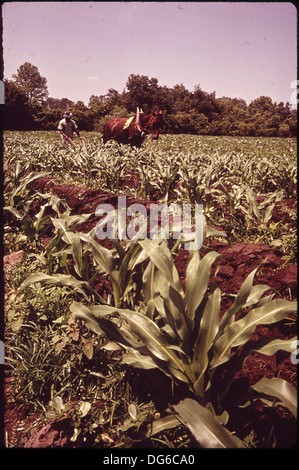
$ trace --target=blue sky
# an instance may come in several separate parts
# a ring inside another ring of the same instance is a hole
[[[160,85],[171,87],[182,82],[191,92],[197,84],[206,92],[216,92],[217,97],[225,96],[242,98],[248,102],[262,95],[270,96],[276,102],[291,101],[291,82],[297,79],[297,12],[293,3],[201,2],[7,2],[2,5],[3,35],[4,76],[9,79],[25,61],[37,66],[42,76],[47,77],[49,96],[56,98],[66,97],[74,101],[83,100],[87,105],[91,95],[107,94],[109,87],[122,92],[131,73],[157,78]]]

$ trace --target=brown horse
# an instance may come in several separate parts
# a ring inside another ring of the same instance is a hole
[[[145,115],[137,107],[137,111],[136,115],[130,118],[115,118],[109,121],[105,126],[103,139],[105,143],[110,140],[115,140],[120,143],[129,144],[132,146],[140,147],[145,138],[146,134],[151,133],[151,142],[158,139],[159,135],[159,131],[162,124],[162,111],[157,112],[153,111]]]

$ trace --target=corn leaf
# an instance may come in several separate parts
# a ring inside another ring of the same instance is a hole
[[[157,325],[143,314],[137,312],[121,310],[119,308],[118,312],[122,318],[124,318],[128,323],[132,330],[147,348],[150,354],[163,361],[166,361],[173,375],[181,380],[188,382],[188,376],[189,368],[187,364],[169,347],[170,345],[162,333]]]
[[[85,321],[90,329],[96,333],[104,337],[108,340],[106,334],[97,321],[91,311],[88,307],[81,303],[77,302],[74,301],[70,306],[70,311],[78,318]]]
[[[67,243],[70,244],[72,244],[73,235],[75,235],[73,233],[69,231],[69,227],[66,222],[66,219],[51,218],[52,222],[55,228],[63,233],[62,239]]]
[[[258,208],[257,203],[255,199],[252,191],[250,187],[247,187],[246,196],[248,202],[251,210],[260,222],[262,221],[262,216]]]
[[[252,287],[254,277],[258,268],[256,268],[249,274],[243,283],[237,295],[233,304],[226,312],[223,316],[220,324],[218,333],[217,338],[222,334],[225,329],[231,322],[234,318],[237,313],[245,306],[246,302],[250,300],[256,293],[256,288]]]
[[[80,238],[87,243],[90,244],[91,249],[95,260],[103,269],[106,273],[110,274],[113,269],[113,259],[111,251],[103,247],[97,243],[93,237],[89,234],[80,233]]]
[[[201,446],[205,448],[234,448],[243,447],[241,441],[231,434],[220,424],[217,421],[213,414],[207,409],[194,400],[188,398],[183,400],[179,404],[172,406],[178,415],[180,420],[187,426]]]
[[[196,310],[202,300],[207,288],[209,280],[210,271],[213,263],[220,255],[219,253],[213,252],[208,253],[200,262],[198,252],[195,252],[189,263],[188,268],[186,274],[186,288],[185,301],[187,306],[189,318],[193,320]]]
[[[125,364],[139,368],[147,370],[148,369],[158,368],[157,364],[156,364],[150,356],[146,356],[142,355],[136,350],[131,349],[122,356],[121,364]]]
[[[227,238],[227,233],[224,231],[219,230],[215,229],[207,224],[204,224],[203,233],[203,239],[210,237],[222,237]]]
[[[5,206],[3,209],[9,212],[13,215],[18,219],[22,219],[23,215],[17,210],[14,207],[10,206]]]
[[[37,282],[39,282],[48,284],[55,283],[53,284],[61,283],[65,285],[75,287],[87,285],[86,281],[81,281],[77,279],[73,276],[72,275],[58,274],[49,275],[45,273],[36,273],[30,276],[23,282],[22,287],[27,287],[31,284]]]
[[[268,207],[265,211],[263,215],[263,223],[267,223],[271,218],[275,207],[275,203],[274,203],[269,206]]]
[[[265,394],[277,398],[280,402],[276,404],[287,407],[296,418],[297,414],[297,392],[293,386],[285,380],[280,378],[273,378],[271,379],[263,378],[258,382],[250,387],[259,393]]]
[[[75,264],[75,269],[78,276],[82,277],[82,246],[79,235],[78,237],[78,234],[74,234],[72,242],[72,253]]]
[[[282,350],[291,353],[294,351],[294,347],[292,345],[293,341],[297,340],[297,336],[287,340],[279,339],[271,339],[267,338],[267,340],[266,344],[254,349],[255,352],[258,352],[262,354],[269,355],[269,356],[274,355],[277,351]]]
[[[161,272],[164,276],[169,284],[173,286],[174,288],[180,292],[183,292],[179,282],[178,275],[176,279],[174,276],[174,264],[172,260],[171,254],[169,251],[169,257],[164,245],[164,249],[156,240],[151,240],[145,239],[138,242],[149,257],[155,265]]]
[[[168,296],[164,296],[164,303],[166,315],[169,323],[173,330],[177,335],[183,342],[187,342],[190,347],[190,329],[187,323],[185,313],[185,306],[184,301],[180,294],[169,284],[169,291]]]
[[[130,247],[124,256],[121,262],[118,272],[118,283],[122,292],[124,292],[126,286],[130,281],[133,282],[131,274],[139,255],[141,248],[139,244],[135,243],[130,246]]]
[[[253,286],[252,287],[249,294],[247,298],[247,300],[243,307],[244,308],[251,306],[257,303],[260,299],[263,294],[267,291],[271,289],[268,285],[260,284]]]
[[[218,286],[210,296],[205,307],[200,324],[198,337],[195,344],[192,366],[195,374],[199,380],[209,364],[208,352],[212,345],[218,330],[220,308],[221,292]],[[194,386],[196,389],[196,384]]]
[[[45,172],[32,172],[25,177],[20,185],[12,192],[11,197],[11,198],[17,194],[20,194],[26,187],[29,184],[36,179],[46,176],[47,176],[51,173],[43,171]]]
[[[156,291],[155,286],[154,280],[155,274],[155,267],[154,263],[150,260],[145,269],[142,277],[143,287],[143,291],[145,299],[148,302],[152,300],[150,299],[154,299]]]
[[[181,421],[174,415],[170,415],[152,422],[152,423],[148,425],[146,433],[146,437],[150,437],[158,433],[160,433],[168,429],[171,429],[182,425]]]
[[[118,326],[111,320],[111,316],[123,312],[129,315],[134,312],[130,310],[126,310],[118,309],[114,307],[107,305],[96,305],[88,308],[88,315],[86,308],[88,307],[84,306],[87,319],[90,318],[97,319],[98,323],[100,327],[105,333],[109,339],[120,344],[124,347],[134,348],[138,350],[144,347],[143,343],[137,340],[130,327],[126,322],[122,322],[120,326]],[[74,307],[74,313],[78,312],[80,316],[80,303],[73,302]],[[108,317],[109,315],[109,319],[105,319]]]
[[[281,320],[289,314],[296,312],[296,303],[280,299],[276,299],[263,306],[253,309],[243,318],[231,324],[215,343],[214,350],[214,359],[212,360],[211,367],[215,367],[228,360],[229,358],[231,348],[244,344],[250,337],[258,324],[270,324]]]

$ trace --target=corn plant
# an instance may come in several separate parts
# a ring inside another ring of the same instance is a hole
[[[136,271],[138,267],[144,260],[139,258],[141,247],[133,242],[123,243],[113,240],[115,250],[110,250],[100,245],[94,238],[95,228],[87,234],[75,231],[76,225],[87,220],[90,214],[72,215],[64,215],[59,218],[53,218],[52,222],[55,228],[54,235],[45,250],[43,257],[47,272],[40,272],[28,277],[24,283],[24,288],[36,282],[59,284],[71,286],[83,296],[91,295],[104,303],[108,302],[92,287],[97,276],[109,276],[113,297],[113,305],[131,305],[138,292],[136,292]],[[73,261],[74,273],[70,272],[69,261]]]
[[[297,166],[295,163],[286,161],[284,163],[281,159],[277,159],[277,161],[268,161],[267,164],[271,178],[268,178],[272,184],[277,190],[281,190],[285,196],[289,197],[293,197],[296,191],[297,177]],[[287,156],[284,154],[285,158]]]
[[[271,220],[275,206],[276,202],[280,201],[283,197],[282,191],[277,191],[273,192],[270,196],[266,197],[262,202],[258,204],[256,200],[250,187],[247,187],[245,195],[248,205],[247,211],[243,206],[242,209],[246,216],[249,220],[257,220],[260,225],[264,226]]]
[[[10,167],[9,160],[6,164],[5,193],[5,202],[4,211],[6,218],[13,216],[16,225],[26,236],[29,242],[31,242],[38,236],[42,223],[45,222],[39,219],[35,221],[30,214],[30,209],[33,202],[39,199],[48,200],[51,196],[48,194],[34,193],[28,186],[36,179],[48,175],[48,172],[29,172],[29,164],[25,164],[23,168],[17,163],[15,167]],[[7,225],[6,238],[11,229]]]
[[[176,194],[182,199],[192,203],[201,203],[205,205],[205,210],[207,210],[210,205],[214,195],[218,191],[214,188],[218,185],[218,181],[214,182],[215,174],[215,167],[213,161],[209,164],[201,159],[200,168],[198,164],[197,156],[192,157],[189,153],[187,156],[180,156],[179,172],[180,178],[180,182],[179,186],[176,190]]]
[[[258,325],[276,322],[297,311],[295,303],[279,299],[273,300],[273,296],[261,297],[270,288],[266,285],[252,286],[256,268],[245,280],[232,305],[220,320],[220,310],[221,292],[215,283],[210,293],[207,292],[210,271],[212,265],[220,255],[212,251],[200,260],[198,252],[194,252],[186,271],[186,292],[181,288],[177,272],[166,244],[144,239],[138,243],[150,260],[143,276],[144,304],[132,310],[100,305],[88,307],[75,302],[71,306],[71,311],[80,318],[86,320],[91,329],[105,338],[107,347],[115,347],[115,343],[124,350],[122,363],[145,369],[158,368],[178,385],[188,387],[201,407],[212,406],[216,414],[221,411],[221,403],[228,392],[235,372],[241,367],[232,354],[232,348],[243,348]],[[291,341],[281,341],[270,339],[265,343],[257,343],[255,350],[267,354],[274,354],[278,349],[291,350]],[[240,319],[236,316],[241,310],[244,314]],[[295,390],[292,396],[292,404],[295,400]]]
[[[13,171],[11,168],[10,161],[7,161],[5,165],[5,169],[7,169],[5,176],[5,185],[4,192],[6,200],[6,205],[13,208],[18,209],[21,205],[21,209],[28,200],[32,200],[32,191],[28,190],[28,185],[36,179],[48,175],[48,172],[29,172],[29,164],[25,164],[22,168],[18,162],[15,167],[12,165]],[[8,168],[10,169],[8,172]]]
[[[102,147],[98,152],[96,161],[94,163],[94,170],[98,170],[98,173],[102,187],[105,189],[109,189],[109,191],[119,191],[121,178],[125,176],[125,172],[128,165],[128,149],[124,148],[125,146],[118,147],[115,142],[110,142],[108,149]]]
[[[158,190],[164,195],[163,202],[167,203],[171,196],[175,188],[175,185],[178,179],[178,166],[176,160],[170,156],[161,156],[158,154],[155,159],[155,166],[156,170],[151,176]]]
[[[232,189],[234,191],[230,192],[220,181],[221,190],[226,196],[228,201],[231,214],[233,215],[236,209],[240,208],[241,204],[241,201],[244,194],[245,188],[243,185],[239,186],[233,186]]]
[[[34,192],[26,187],[36,179],[49,174],[45,172],[37,173],[33,172],[22,178],[17,187],[12,190],[7,198],[8,205],[3,206],[7,218],[9,215],[14,217],[16,226],[25,234],[27,241],[41,244],[39,239],[42,227],[51,220],[50,216],[46,214],[47,210],[55,211],[59,215],[61,215],[60,209],[67,212],[65,213],[69,213],[70,209],[66,202],[62,200],[55,195],[50,193],[44,193]],[[39,212],[34,216],[30,215],[31,205],[37,201],[40,203],[45,202],[44,204],[40,204]],[[6,236],[6,240],[10,229],[7,225]]]

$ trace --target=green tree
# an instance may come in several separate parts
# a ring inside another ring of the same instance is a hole
[[[43,110],[42,115],[42,119],[40,122],[40,127],[44,130],[57,130],[57,128],[58,124],[62,117],[63,113],[65,110],[65,108],[56,108],[48,110],[50,109]]]
[[[131,112],[135,112],[137,107],[141,108],[145,111],[149,110],[149,109],[159,105],[158,98],[159,91],[158,80],[154,78],[149,79],[148,76],[131,74],[128,78],[126,85],[126,89],[124,94],[125,104],[126,108]]]
[[[49,97],[46,102],[46,105],[49,110],[60,109],[66,110],[67,109],[71,107],[71,106],[75,103],[67,98],[64,98],[60,99]]]
[[[188,111],[188,109],[189,111],[191,106],[190,93],[183,84],[176,84],[173,88],[169,90],[169,96],[171,103],[172,113]]]
[[[44,103],[48,96],[47,81],[45,77],[42,77],[37,67],[33,65],[26,61],[23,65],[21,65],[17,71],[17,73],[12,76],[14,81],[17,86],[27,97],[30,104],[35,100],[40,103]]]
[[[88,131],[92,130],[92,113],[89,108],[85,105],[83,101],[77,101],[70,109],[74,116],[74,118],[73,118],[77,124],[80,130],[83,130]]]
[[[275,104],[273,103],[271,98],[267,96],[262,96],[252,101],[249,105],[249,110],[251,114],[260,113],[273,113],[275,110]]]
[[[5,94],[4,122],[4,129],[9,130],[30,130],[34,124],[27,96],[19,89],[13,81],[9,80],[4,80]]]
[[[247,105],[245,101],[241,99],[225,97],[217,99],[218,114],[216,117],[216,126],[217,130],[216,133],[222,135],[231,135],[238,136],[236,135],[244,136],[249,135],[250,131],[249,124],[250,120],[250,116]],[[254,130],[253,133],[254,136]]]
[[[195,91],[192,94],[193,106],[199,114],[204,114],[208,118],[209,122],[213,121],[219,113],[219,109],[215,95],[217,94],[215,92],[211,93],[207,93],[201,90],[200,86],[196,85],[194,88]]]
[[[122,94],[113,88],[109,88],[107,94],[98,96],[92,95],[87,106],[81,101],[75,103],[67,98],[59,99],[48,97],[47,80],[40,75],[37,67],[25,61],[17,71],[12,80],[5,80],[5,129],[56,129],[58,122],[66,108],[70,108],[78,125],[81,130],[96,130],[102,132],[106,122],[114,117],[124,117],[136,112],[136,107],[142,108],[145,113],[151,109],[163,109],[163,132],[170,133],[178,133],[243,136],[275,136],[288,137],[297,135],[297,111],[288,103],[274,103],[270,97],[262,96],[252,101],[249,105],[242,99],[224,97],[216,99],[216,92],[208,93],[202,90],[200,85],[196,85],[192,93],[182,84],[177,84],[170,88],[159,85],[157,78],[150,78],[144,75],[131,74],[128,78]]]

